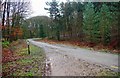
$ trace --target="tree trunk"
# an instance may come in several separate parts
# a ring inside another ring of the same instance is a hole
[[[11,3],[7,2],[7,39],[9,42],[10,30],[10,22],[9,19],[10,21],[9,17],[10,9],[10,4]]]
[[[2,18],[2,27],[3,25],[2,33],[3,39],[5,36],[5,28],[4,24],[5,20],[5,14],[6,10],[5,12],[6,8],[6,1],[5,0],[4,5],[3,9],[4,7]]]

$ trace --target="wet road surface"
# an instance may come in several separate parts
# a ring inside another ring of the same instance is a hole
[[[39,47],[42,47],[45,51],[47,59],[46,61],[48,64],[50,68],[50,72],[47,72],[47,75],[54,76],[93,76],[97,75],[101,72],[105,70],[105,71],[109,71],[113,70],[114,71],[118,71],[118,55],[105,53],[101,52],[94,51],[81,48],[77,47],[64,45],[60,44],[52,44],[41,42],[34,41],[31,39],[29,39],[30,43],[31,43]]]

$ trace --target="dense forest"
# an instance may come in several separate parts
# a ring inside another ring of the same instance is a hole
[[[108,46],[112,48],[118,48],[120,45],[120,29],[119,22],[120,12],[119,14],[120,8],[119,9],[120,3],[116,2],[106,2],[108,3],[102,2],[84,2],[86,3],[78,2],[72,2],[60,3],[56,1],[52,1],[54,2],[46,2],[46,6],[47,5],[50,7],[48,8],[44,8],[49,12],[50,16],[51,17],[40,16],[31,18],[26,20],[27,21],[29,21],[27,26],[30,26],[31,24],[32,29],[33,30],[29,32],[33,32],[31,37],[47,37],[51,39],[64,40],[76,40],[82,42],[86,42],[94,46],[94,45],[101,44],[105,46],[107,45]]]
[[[49,17],[45,16],[38,16],[26,19],[24,17],[29,10],[28,5],[30,3],[21,2],[23,3],[13,3],[5,2],[1,5],[3,5],[2,24],[2,28],[3,38],[12,41],[12,40],[16,40],[19,38],[46,38],[60,40],[68,40],[84,42],[88,43],[94,46],[94,45],[101,44],[105,46],[108,46],[112,48],[118,48],[119,50],[120,44],[120,22],[119,24],[120,18],[119,20],[120,14],[120,2],[70,2],[69,0],[66,2],[61,2],[54,0],[51,2],[46,2],[47,7],[43,8],[48,12],[50,16]],[[12,19],[7,19],[10,18]],[[6,20],[6,24],[5,22]]]

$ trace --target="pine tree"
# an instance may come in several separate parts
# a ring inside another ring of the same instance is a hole
[[[88,3],[86,4],[85,5],[85,9],[83,15],[83,26],[84,24],[83,28],[85,35],[85,41],[90,42],[94,42],[94,28],[95,24],[94,26],[95,22],[94,19],[95,21],[95,16],[94,7],[92,3]]]
[[[102,44],[106,45],[106,44],[110,42],[110,33],[111,35],[110,31],[112,23],[112,18],[113,20],[112,13],[111,11],[110,13],[109,7],[105,4],[103,4],[100,10],[99,17],[99,24],[100,28],[101,40]]]
[[[60,27],[59,22],[60,16],[59,5],[57,1],[56,0],[52,0],[52,2],[49,2],[45,3],[49,6],[51,7],[49,8],[45,8],[45,10],[48,10],[50,14],[50,16],[53,21],[53,26],[55,22],[56,26],[52,28],[55,28],[57,30],[54,30],[55,34],[56,34],[57,40],[60,40],[60,29],[59,25]]]

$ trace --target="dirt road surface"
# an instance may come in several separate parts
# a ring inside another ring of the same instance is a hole
[[[39,47],[42,47],[45,51],[47,59],[46,60],[46,64],[47,62],[46,67],[47,67],[46,70],[48,70],[46,73],[47,76],[92,76],[101,75],[101,74],[106,72],[110,72],[115,71],[113,72],[118,72],[118,55],[105,53],[103,52],[99,52],[85,49],[77,47],[64,45],[62,44],[51,44],[42,42],[38,42],[31,39],[29,39],[30,43],[35,45]],[[112,75],[111,73],[108,75]]]

